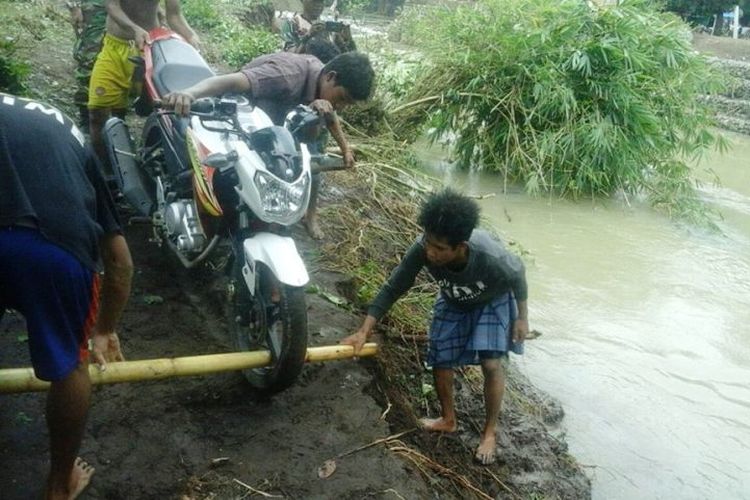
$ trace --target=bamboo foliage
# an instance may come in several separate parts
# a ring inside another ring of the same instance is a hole
[[[647,0],[626,0],[618,6],[598,7],[576,0],[480,0],[475,3],[415,17],[410,37],[430,59],[404,104],[394,108],[396,124],[413,124],[416,116],[430,127],[432,139],[452,137],[454,155],[461,166],[498,171],[510,182],[522,182],[530,192],[550,192],[574,197],[609,195],[619,190],[627,194],[646,194],[653,203],[685,216],[700,211],[690,200],[696,200],[688,164],[712,146],[723,147],[725,142],[711,130],[712,118],[697,96],[720,89],[706,61],[692,49],[687,26],[670,14],[658,12]]]

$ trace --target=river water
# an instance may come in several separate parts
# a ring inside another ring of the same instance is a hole
[[[503,194],[502,180],[491,174],[458,172],[440,159],[444,154],[433,149],[427,152],[425,169],[469,194],[498,193],[480,202],[484,214],[503,236],[517,240],[531,255],[527,260],[530,324],[543,335],[529,343],[525,357],[515,359],[536,385],[561,401],[567,414],[564,423],[571,452],[584,466],[593,480],[594,499],[727,499],[750,498],[750,161],[750,138],[730,134],[734,148],[724,156],[712,155],[703,162],[718,174],[723,187],[707,184],[700,190],[707,203],[721,210],[723,235],[682,227],[645,206],[630,206],[618,201],[575,203],[557,199],[530,197],[520,193]]]

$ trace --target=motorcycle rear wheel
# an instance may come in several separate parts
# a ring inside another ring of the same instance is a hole
[[[293,384],[301,372],[305,361],[308,337],[307,312],[305,293],[303,288],[280,284],[267,267],[259,263],[254,296],[250,294],[241,272],[242,260],[238,259],[233,268],[231,283],[233,290],[230,306],[230,322],[238,351],[268,350],[271,354],[272,364],[266,367],[244,370],[243,374],[251,386],[265,395],[271,395],[287,388]],[[272,297],[275,289],[278,293],[276,297]]]

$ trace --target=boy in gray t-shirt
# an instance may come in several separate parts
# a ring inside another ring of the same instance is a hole
[[[457,428],[453,396],[453,368],[469,364],[480,364],[484,377],[484,393],[487,419],[474,458],[483,465],[493,463],[496,458],[496,427],[505,386],[505,374],[501,361],[511,351],[522,355],[523,341],[528,333],[527,288],[523,263],[486,232],[475,228],[479,219],[479,208],[473,200],[448,189],[430,197],[422,207],[418,221],[424,232],[408,250],[370,306],[363,324],[356,333],[342,340],[342,344],[354,345],[356,355],[367,340],[377,322],[403,294],[411,288],[420,269],[425,267],[440,286],[440,293],[434,307],[427,361],[433,368],[436,390],[441,406],[441,417],[436,419],[420,419],[423,429],[453,433]]]

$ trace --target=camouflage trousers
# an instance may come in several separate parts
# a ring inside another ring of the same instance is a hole
[[[77,107],[85,114],[87,106],[89,81],[97,55],[101,49],[105,28],[107,14],[104,5],[104,0],[82,0],[80,4],[83,17],[83,27],[76,41],[73,54],[76,62],[75,76],[77,84],[74,100]]]

